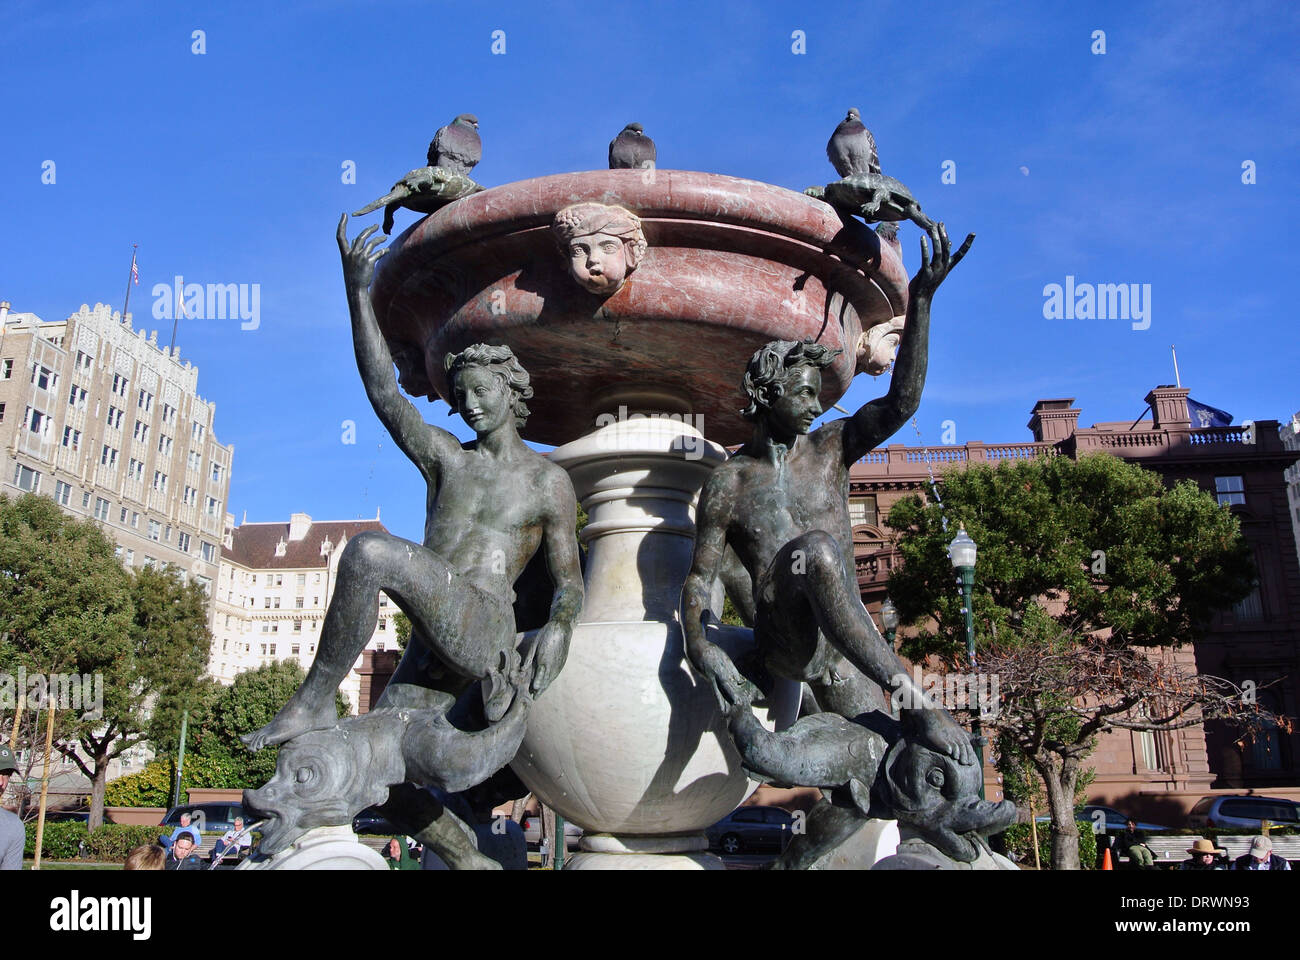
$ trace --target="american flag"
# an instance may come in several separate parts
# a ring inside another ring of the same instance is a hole
[[[139,272],[134,253],[131,268],[131,274],[134,284],[139,285]]]

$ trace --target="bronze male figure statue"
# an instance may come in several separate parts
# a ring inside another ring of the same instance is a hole
[[[770,342],[752,357],[743,382],[751,402],[743,414],[754,423],[753,437],[709,477],[699,503],[694,561],[683,590],[682,615],[688,657],[695,668],[714,685],[743,754],[749,742],[761,745],[765,757],[745,758],[751,770],[801,770],[793,755],[801,750],[793,737],[781,753],[780,740],[747,734],[741,722],[754,690],[723,650],[708,639],[708,624],[720,611],[710,609],[710,588],[720,576],[753,628],[759,653],[768,672],[808,684],[819,709],[852,719],[884,707],[875,684],[889,693],[903,688],[903,703],[924,704],[917,685],[863,608],[856,584],[848,501],[849,466],[900,428],[917,410],[925,377],[931,300],[939,285],[972,246],[972,234],[953,255],[943,224],[930,224],[921,245],[921,266],[909,284],[910,301],[889,392],[851,415],[808,432],[820,413],[821,372],[837,354],[818,344],[789,341]],[[903,738],[963,765],[975,762],[969,736],[941,709],[906,709],[901,716]],[[805,725],[798,734],[827,744],[848,735],[833,725],[818,730]],[[875,761],[857,775],[861,797],[854,800],[864,815]]]
[[[334,725],[334,692],[375,630],[379,592],[383,590],[412,621],[412,636],[402,660],[377,707],[433,710],[444,715],[473,683],[483,682],[483,711],[489,723],[503,717],[517,696],[540,696],[562,667],[584,594],[576,538],[576,497],[567,473],[524,445],[517,431],[527,418],[528,376],[508,348],[478,344],[446,359],[455,408],[475,431],[476,439],[463,444],[450,433],[428,424],[399,390],[390,353],[378,327],[369,292],[381,238],[370,239],[377,227],[369,227],[349,246],[344,214],[337,231],[351,315],[356,357],[369,400],[392,438],[428,481],[427,515],[423,545],[382,533],[366,532],[349,541],[341,558],[336,589],[327,611],[318,653],[302,686],[270,724],[244,739],[253,750]],[[541,548],[554,589],[548,621],[523,650],[518,649],[512,602],[515,580]]]

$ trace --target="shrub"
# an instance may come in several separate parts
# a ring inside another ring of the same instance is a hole
[[[86,824],[78,822],[46,823],[42,839],[42,859],[67,860],[79,859],[102,862],[123,862],[131,849],[138,845],[157,842],[160,835],[169,831],[158,825],[130,825],[106,823],[92,833],[88,833]],[[36,822],[26,823],[26,839],[24,857],[34,857]]]
[[[175,762],[169,757],[152,760],[136,773],[127,775],[111,781],[106,787],[105,804],[109,806],[139,806],[170,807]],[[212,758],[200,756],[187,756],[184,762],[181,789],[181,802],[185,802],[187,790],[191,788],[213,788],[246,789],[261,785],[242,782],[235,763],[227,758]]]
[[[1008,828],[1003,835],[1008,854],[1015,853],[1019,858],[1019,865],[1032,865],[1033,859],[1030,824],[1026,823],[1017,823]],[[1090,822],[1081,821],[1077,823],[1079,830],[1079,858],[1081,869],[1090,870],[1095,867],[1097,854],[1097,842]],[[1050,823],[1038,824],[1038,843],[1040,864],[1043,869],[1051,869],[1051,836]]]

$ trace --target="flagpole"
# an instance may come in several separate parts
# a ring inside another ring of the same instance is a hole
[[[1173,356],[1173,360],[1176,378],[1176,386],[1181,388],[1181,383],[1177,360],[1175,347],[1171,343],[1171,352]]]
[[[139,244],[133,244],[133,251],[131,269],[129,270],[123,309],[121,319],[122,323],[127,323],[127,313],[132,283],[135,277],[136,269],[136,250]]]

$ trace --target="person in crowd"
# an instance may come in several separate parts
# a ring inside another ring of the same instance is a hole
[[[1236,858],[1233,869],[1238,870],[1290,870],[1291,866],[1286,859],[1277,854],[1273,853],[1273,845],[1271,839],[1265,835],[1260,835],[1253,838],[1248,853]]]

